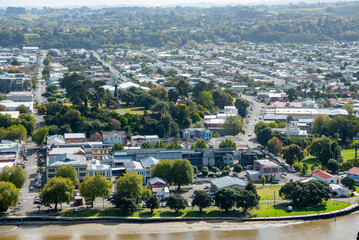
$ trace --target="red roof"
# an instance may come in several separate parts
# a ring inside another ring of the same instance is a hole
[[[328,179],[329,178],[334,177],[334,176],[330,174],[325,171],[323,171],[319,169],[320,170],[318,170],[312,173],[324,179]]]
[[[359,175],[359,168],[358,167],[355,167],[351,168],[348,172],[348,174]]]

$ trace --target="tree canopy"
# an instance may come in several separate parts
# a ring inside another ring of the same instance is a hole
[[[69,178],[57,177],[55,176],[46,183],[43,189],[40,194],[40,196],[42,199],[43,203],[48,204],[55,204],[55,210],[57,210],[57,205],[60,203],[64,202],[69,203],[73,198],[73,194],[74,188],[73,181]]]

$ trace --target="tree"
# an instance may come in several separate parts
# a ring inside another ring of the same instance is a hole
[[[67,165],[63,165],[59,167],[55,174],[55,177],[59,177],[68,178],[73,182],[74,186],[80,185],[79,184],[78,175],[76,169],[74,167]]]
[[[328,130],[328,125],[331,119],[331,118],[322,114],[320,114],[316,116],[313,122],[311,130],[312,134],[319,134],[319,136],[320,136],[324,135],[328,133],[327,128]]]
[[[337,116],[335,117],[329,122],[328,127],[328,133],[334,136],[335,133],[339,133],[339,134],[341,140],[341,144],[344,145],[348,142],[352,141],[353,138],[356,137],[359,132],[359,121],[358,121],[356,116],[354,115],[347,115],[343,116]]]
[[[197,166],[193,166],[194,174],[197,174],[198,172],[198,167]]]
[[[327,165],[327,169],[334,173],[336,173],[338,171],[339,167],[338,161],[334,159],[329,159]]]
[[[357,151],[359,147],[359,142],[354,142],[352,145],[352,146],[355,150],[355,159],[357,159]]]
[[[236,201],[236,195],[233,189],[220,189],[216,192],[215,197],[215,203],[220,209],[224,209],[226,213],[229,209],[233,207]]]
[[[243,118],[245,118],[247,113],[247,109],[250,105],[250,103],[248,101],[241,98],[238,98],[235,102],[234,104],[235,106],[238,110],[238,114]]]
[[[219,148],[231,148],[235,150],[236,150],[236,143],[231,140],[232,139],[227,139],[223,141],[222,141],[219,146]]]
[[[349,189],[354,191],[356,189],[355,186],[355,180],[353,178],[349,177],[346,177],[342,179],[341,182],[345,187],[349,188]]]
[[[205,141],[206,140],[200,139],[202,140],[199,140],[195,143],[197,144],[192,145],[192,148],[197,149],[208,149],[208,147]]]
[[[99,173],[92,177],[86,176],[84,179],[82,183],[81,182],[79,188],[80,192],[81,196],[82,196],[88,200],[91,201],[91,207],[93,207],[93,203],[97,197],[107,198],[110,194],[111,193],[113,184],[112,185],[111,181],[107,180],[105,176],[101,176]]]
[[[283,158],[286,159],[288,164],[293,165],[294,161],[301,161],[304,157],[304,152],[299,146],[295,144],[290,144],[292,145],[286,146],[283,150]]]
[[[124,147],[122,144],[116,143],[112,146],[112,150],[110,151],[114,152],[117,151],[121,151],[125,148]]]
[[[264,176],[261,176],[260,180],[263,187],[265,185],[266,179]]]
[[[257,135],[257,139],[258,143],[259,143],[264,146],[267,146],[268,142],[272,137],[273,133],[271,128],[269,126],[265,126],[265,127],[258,131]]]
[[[254,130],[255,134],[258,135],[259,131],[268,126],[267,125],[265,122],[261,121],[259,122],[255,125],[255,129]]]
[[[42,145],[45,141],[46,143],[46,138],[49,131],[49,129],[46,125],[45,127],[42,127],[37,130],[33,132],[32,137],[32,141],[36,143],[38,145]]]
[[[173,177],[172,170],[174,162],[175,161],[167,160],[162,160],[152,168],[151,173],[151,177],[158,177],[163,179],[169,184],[171,184],[173,181]]]
[[[268,141],[267,146],[269,151],[276,155],[280,153],[281,152],[283,147],[283,143],[276,137],[273,137]]]
[[[223,126],[227,133],[234,136],[238,135],[239,133],[243,131],[243,119],[238,115],[230,115],[232,116],[227,116],[227,117]]]
[[[187,200],[185,199],[180,195],[176,195],[178,194],[174,195],[171,195],[168,199],[166,206],[170,208],[171,210],[175,210],[176,214],[177,212],[178,214],[179,210],[185,209],[187,205]]]
[[[198,97],[198,103],[202,105],[205,108],[209,110],[212,110],[214,105],[213,98],[211,93],[207,91],[204,91],[200,92],[200,93]]]
[[[141,198],[142,190],[142,175],[140,175],[136,172],[128,172],[130,173],[126,173],[117,180],[116,185],[116,189],[118,194],[123,197],[130,198],[135,199],[133,200],[137,203]]]
[[[237,173],[240,173],[242,170],[243,169],[241,165],[240,164],[236,164],[234,167],[233,171]]]
[[[194,206],[198,206],[200,211],[201,213],[203,209],[204,208],[209,207],[213,203],[213,199],[212,198],[206,191],[202,190],[198,190],[194,192],[194,198],[192,202],[193,207]]]
[[[29,111],[28,110],[25,105],[22,104],[18,106],[15,110],[20,112],[20,114],[25,114]]]
[[[312,155],[316,157],[320,160],[323,165],[326,165],[329,159],[333,157],[332,147],[333,143],[333,142],[330,138],[326,137],[320,137],[322,138],[317,138],[313,140],[311,145],[308,148],[308,152]]]
[[[215,174],[220,171],[218,167],[212,167],[211,169],[214,174],[215,172]]]
[[[0,181],[0,212],[6,211],[9,207],[17,206],[20,195],[20,189],[16,188],[16,187],[13,183],[4,181]]]
[[[180,190],[180,187],[183,185],[191,184],[193,181],[194,174],[192,165],[191,164],[187,159],[176,159],[174,163],[172,168],[172,172],[171,172],[173,180],[173,183],[178,186],[178,190]]]
[[[162,148],[166,149],[167,147],[168,146],[164,143],[162,142],[164,141],[157,141],[157,142],[154,147],[155,148]]]
[[[58,177],[56,176],[51,179],[48,182],[44,187],[40,195],[44,204],[49,204],[54,203],[55,205],[55,210],[57,210],[57,206],[58,204],[63,202],[70,203],[70,202],[73,198],[74,185],[72,180],[68,178]]]
[[[176,140],[174,141],[170,144],[168,145],[167,149],[182,149],[182,147],[180,143]]]
[[[125,197],[120,194],[117,191],[113,196],[113,201],[115,205],[116,208],[120,208],[126,211],[132,211],[137,208],[137,204],[135,199],[133,198]]]
[[[154,195],[150,197],[146,202],[146,207],[150,209],[151,211],[152,214],[154,210],[155,209],[159,207],[159,201],[156,195]]]
[[[169,111],[169,107],[167,103],[163,101],[160,101],[158,102],[154,105],[153,106],[151,109],[152,112],[157,112],[161,114],[162,114]]]
[[[152,193],[147,187],[143,189],[141,195],[141,200],[145,202],[152,196]]]
[[[208,167],[204,166],[203,166],[201,170],[202,176],[204,177],[208,176],[209,171]]]
[[[290,200],[296,206],[314,206],[320,203],[324,200],[326,201],[330,198],[332,190],[327,182],[316,180],[312,180],[305,183],[299,181],[286,183],[287,184],[283,185],[279,191],[279,195],[285,199]]]
[[[21,189],[25,183],[27,179],[27,174],[25,170],[20,166],[10,166],[12,167],[5,166],[0,173],[0,181],[4,181],[13,183],[16,187],[17,188]]]
[[[153,148],[152,144],[149,142],[145,142],[141,144],[141,148],[144,149],[146,149]]]
[[[244,212],[246,212],[251,209],[260,207],[259,206],[259,196],[253,192],[251,191],[246,190],[238,192],[236,201],[236,205],[238,208],[242,208]]]

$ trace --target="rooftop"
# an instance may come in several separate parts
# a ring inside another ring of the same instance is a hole
[[[245,181],[241,179],[228,176],[224,176],[226,177],[217,178],[219,179],[212,180],[212,184],[216,186],[219,189],[229,187],[233,185],[239,185],[244,187],[246,186],[246,182]]]
[[[348,172],[348,174],[359,175],[359,167],[355,167],[351,168]]]
[[[318,170],[314,172],[313,173],[313,174],[318,176],[324,179],[333,178],[331,177],[335,178],[336,177],[330,174],[325,171],[318,169],[320,170]]]

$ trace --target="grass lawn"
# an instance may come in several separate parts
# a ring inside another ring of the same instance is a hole
[[[274,193],[275,191],[275,195],[276,199],[282,199],[279,196],[279,188],[280,190],[281,186],[273,186],[273,185],[271,186],[257,187],[257,192],[260,197],[261,197],[260,200],[273,200],[274,198]]]
[[[316,164],[316,165],[320,165],[321,164],[319,160],[315,157],[311,155],[307,155],[302,161],[303,165],[305,163],[308,165],[309,169],[310,170],[312,166]]]
[[[349,203],[330,200],[326,202],[326,205],[320,205],[313,207],[306,208],[304,207],[293,207],[293,211],[291,212],[287,212],[287,208],[292,204],[288,203],[280,203],[273,206],[273,203],[260,203],[260,209],[256,210],[252,210],[251,214],[256,216],[259,217],[265,217],[270,216],[268,217],[283,216],[290,216],[312,214],[329,212],[341,209],[349,206]]]
[[[342,150],[341,154],[342,154],[344,161],[351,160],[355,158],[355,149],[349,149],[345,150]]]
[[[146,109],[143,107],[132,107],[128,106],[124,103],[121,103],[120,105],[122,109],[125,114],[127,113],[136,114],[144,114],[144,112]],[[152,111],[148,110],[147,110],[149,113]]]
[[[357,192],[359,195],[359,186],[355,186],[356,190],[354,191]]]

